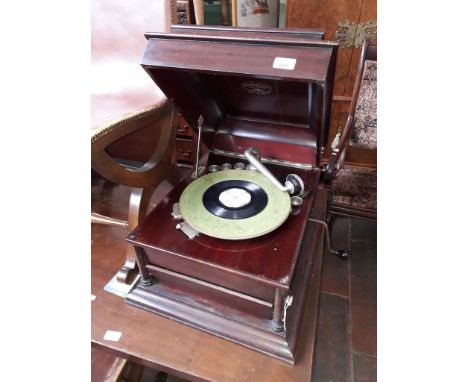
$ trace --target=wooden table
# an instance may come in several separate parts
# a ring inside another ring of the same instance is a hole
[[[123,298],[105,291],[104,287],[121,266],[124,260],[125,248],[124,240],[126,232],[123,228],[101,225],[92,225],[92,279],[91,292],[96,298],[92,302],[92,345],[104,349],[135,362],[193,381],[221,381],[225,382],[256,381],[309,382],[311,379],[321,280],[323,251],[320,245],[318,258],[313,270],[314,274],[308,288],[307,306],[305,311],[298,348],[298,355],[296,365],[292,366],[247,348],[126,304]],[[320,187],[315,207],[318,217],[324,218],[326,205],[326,191]],[[125,206],[125,192],[114,187],[111,192],[102,192],[107,198],[117,195]],[[120,339],[116,342],[102,339],[107,330],[122,332]],[[306,238],[310,236],[310,230],[318,229],[312,222],[306,230]],[[102,213],[109,213],[112,207]]]

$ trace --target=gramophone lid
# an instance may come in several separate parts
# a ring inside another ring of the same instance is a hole
[[[196,130],[199,116],[203,114],[205,132],[202,136],[202,140],[208,147],[212,146],[213,133],[224,119],[237,117],[249,120],[271,121],[286,127],[285,136],[295,134],[286,130],[288,126],[297,126],[316,132],[321,131],[319,142],[326,142],[328,130],[337,43],[302,37],[295,39],[291,36],[289,40],[261,37],[233,37],[236,33],[231,31],[224,36],[221,32],[215,36],[175,33],[146,33],[148,41],[142,62],[142,66],[159,87],[173,102],[192,128]]]

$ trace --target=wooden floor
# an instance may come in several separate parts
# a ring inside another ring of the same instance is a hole
[[[317,382],[353,382],[376,381],[376,258],[376,221],[333,216],[332,243],[335,248],[351,249],[351,258],[347,261],[343,261],[333,255],[325,254],[324,263],[316,357],[312,381]],[[130,192],[129,188],[114,185],[96,177],[92,178],[92,209],[97,212],[124,219],[126,214],[126,206]],[[141,382],[160,382],[181,381],[180,379],[168,377],[163,373],[145,368]],[[99,367],[93,363],[93,382],[97,382],[102,379],[97,377]],[[158,190],[155,194],[153,204],[164,194]],[[93,359],[103,355],[98,354],[103,350],[94,350],[92,355]],[[112,360],[106,360],[111,364]],[[98,234],[98,230],[93,233]]]

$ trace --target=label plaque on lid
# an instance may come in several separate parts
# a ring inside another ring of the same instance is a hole
[[[242,89],[246,91],[247,93],[257,95],[267,95],[271,93],[272,91],[272,86],[266,83],[257,81],[246,81],[241,84]]]
[[[273,63],[273,68],[287,70],[294,70],[296,63],[296,59],[294,58],[276,57]]]

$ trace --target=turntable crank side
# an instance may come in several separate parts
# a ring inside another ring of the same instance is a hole
[[[125,299],[128,303],[243,345],[291,364],[295,363],[296,351],[307,288],[313,275],[321,271],[315,266],[323,240],[321,226],[308,224],[308,218],[315,212],[315,218],[325,218],[324,201],[317,197],[320,184],[322,143],[327,136],[337,43],[295,37],[286,31],[273,41],[261,36],[231,38],[218,35],[150,34],[142,65],[150,76],[173,102],[194,130],[203,129],[201,140],[210,149],[206,167],[215,171],[232,168],[225,177],[200,174],[196,180],[190,173],[153,209],[140,226],[131,233],[127,240],[135,246],[141,280]],[[286,211],[273,231],[266,229],[256,231],[265,212],[278,213],[280,206],[272,200],[290,200],[291,204],[282,204],[281,211]],[[188,223],[189,215],[197,209],[201,209],[205,224],[188,236],[175,226]],[[185,190],[199,189],[187,186],[193,182],[207,187],[190,195],[197,199],[180,199]],[[208,224],[217,225],[221,218],[225,234],[216,236],[217,230],[203,230]],[[241,232],[241,227],[256,221],[252,235]],[[277,193],[281,193],[280,198],[274,199],[269,182]],[[302,198],[290,197],[303,187]],[[248,171],[260,170],[261,174],[248,177]],[[173,217],[174,205],[184,206]],[[233,235],[226,234],[232,226]],[[257,150],[245,151],[254,146]]]

